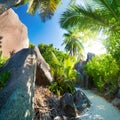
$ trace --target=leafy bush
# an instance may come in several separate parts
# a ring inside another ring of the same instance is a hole
[[[6,84],[6,83],[10,76],[10,72],[7,71],[1,74],[0,75],[0,91]]]
[[[94,83],[100,92],[103,92],[107,90],[108,91],[114,93],[118,86],[118,80],[117,82],[119,72],[119,68],[117,64],[115,59],[110,56],[112,55],[105,54],[103,55],[93,57],[91,61],[90,61],[86,64],[85,69],[87,72],[89,76],[93,77]]]
[[[29,48],[34,49],[35,45],[31,43],[29,43]]]
[[[5,72],[1,74],[0,75],[0,91],[6,84],[6,82],[10,76],[10,73],[6,71],[7,72]],[[2,57],[2,52],[0,52],[0,68],[3,67],[3,66],[6,62],[8,58],[9,57]]]
[[[2,57],[2,52],[0,52],[0,68],[5,64],[8,58],[9,57]]]
[[[119,34],[117,35],[116,33],[114,36],[114,34],[111,36],[107,38],[109,39],[107,39],[105,44],[106,44],[107,51],[109,52],[116,61],[119,66],[120,69],[120,38]]]
[[[64,94],[64,93],[68,92],[72,94],[74,94],[75,90],[74,84],[72,80],[59,80],[61,81],[55,82],[49,86],[49,88],[51,91],[59,96]]]
[[[73,93],[75,89],[74,88],[74,84],[76,79],[77,73],[78,72],[74,69],[74,65],[76,61],[74,57],[70,56],[67,54],[54,48],[52,44],[50,45],[41,44],[37,47],[39,47],[41,53],[49,65],[50,65],[52,72],[53,77],[55,82],[49,87],[50,90],[59,95],[64,94],[66,92],[68,92]],[[71,81],[73,82],[70,82]]]

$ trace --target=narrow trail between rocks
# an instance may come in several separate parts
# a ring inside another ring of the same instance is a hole
[[[78,116],[78,120],[120,120],[120,111],[118,109],[108,102],[103,98],[99,96],[88,90],[82,90],[87,96],[91,102],[91,107],[85,110],[81,116]]]

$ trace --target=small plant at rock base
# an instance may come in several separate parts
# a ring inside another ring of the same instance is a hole
[[[29,48],[34,49],[35,47],[35,45],[31,43],[29,43]]]
[[[53,92],[55,94],[59,96],[64,94],[65,93],[70,92],[68,93],[74,94],[75,93],[75,89],[74,84],[72,80],[62,80],[58,82],[55,82],[49,86],[49,90]]]
[[[8,58],[9,57],[4,57],[2,56],[2,52],[0,50],[0,68],[5,64]]]
[[[1,74],[0,75],[0,90],[5,86],[7,81],[10,77],[10,72],[6,71]]]

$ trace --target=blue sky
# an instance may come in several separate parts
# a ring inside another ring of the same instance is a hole
[[[58,8],[51,20],[49,20],[44,23],[41,21],[40,17],[37,12],[34,16],[32,16],[26,13],[27,7],[27,5],[21,6],[17,8],[14,9],[14,10],[18,15],[21,21],[27,26],[28,30],[28,34],[30,41],[31,42],[36,45],[40,44],[41,43],[50,44],[52,43],[55,47],[60,49],[63,50],[64,48],[64,46],[61,46],[61,45],[63,41],[63,35],[65,31],[66,30],[61,29],[59,24],[59,20],[60,16],[61,15],[64,10],[65,12],[66,6],[67,8],[68,2],[70,0],[65,0],[64,4],[63,4],[59,7]]]
[[[64,46],[61,46],[61,45],[63,41],[63,35],[66,31],[60,28],[59,19],[60,21],[60,16],[66,9],[70,0],[62,0],[64,1],[62,5],[58,8],[51,20],[49,20],[44,23],[41,21],[40,17],[37,12],[34,16],[30,16],[32,15],[26,13],[27,7],[27,5],[21,6],[17,8],[14,8],[14,10],[18,15],[21,21],[27,26],[28,30],[28,34],[30,42],[31,42],[36,45],[37,45],[41,43],[49,44],[53,44],[55,48],[59,48],[60,50],[64,50]],[[106,51],[103,47],[102,43],[100,41],[95,43],[94,40],[92,46],[88,47],[90,46],[88,45],[92,43],[92,41],[87,41],[90,43],[88,43],[84,46],[85,48],[85,54],[87,54],[87,52],[91,52],[97,54],[104,53]],[[77,0],[77,3],[83,3],[82,0]]]

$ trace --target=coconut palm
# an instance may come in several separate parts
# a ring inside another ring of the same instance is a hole
[[[80,35],[78,31],[74,29],[70,30],[68,30],[67,33],[64,34],[64,40],[62,44],[63,45],[65,45],[65,49],[68,53],[69,51],[69,55],[74,56],[78,55],[79,54],[80,55],[81,54],[83,50],[83,46],[82,42],[83,42],[81,38],[80,39]]]
[[[76,25],[80,27],[81,30],[85,28],[87,28],[93,30],[103,29],[103,28],[108,31],[111,31],[116,33],[120,33],[120,1],[118,0],[92,0],[92,2],[89,2],[89,0],[83,0],[84,2],[84,4],[83,4],[72,6],[69,8],[61,15],[60,24],[62,28],[68,28],[70,25],[71,27]]]
[[[28,8],[27,12],[33,15],[38,9],[39,13],[39,14],[42,20],[45,21],[46,19],[50,19],[54,13],[59,4],[61,0],[14,0],[16,1],[12,0],[1,0],[0,3],[0,14],[1,14],[6,10],[12,7],[17,6],[24,4],[28,3],[26,4],[28,4]]]

